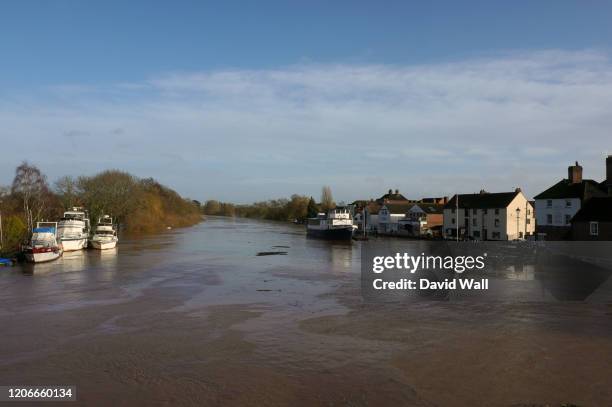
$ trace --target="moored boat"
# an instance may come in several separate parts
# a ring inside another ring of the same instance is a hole
[[[55,260],[63,254],[62,244],[57,241],[57,222],[38,222],[36,228],[33,229],[31,238],[29,242],[23,249],[24,254],[27,261],[35,263],[45,262]]]
[[[317,217],[308,219],[307,230],[307,236],[331,240],[351,240],[354,231],[352,217],[350,211],[346,208],[342,207],[338,207],[327,212],[327,214],[323,213],[319,213]]]
[[[106,215],[99,219],[97,225],[95,226],[93,235],[90,241],[91,247],[95,249],[102,250],[112,249],[116,247],[118,240],[117,233],[110,216]]]
[[[57,228],[59,240],[64,250],[69,251],[81,250],[87,247],[88,238],[90,225],[87,212],[78,207],[73,207],[72,210],[66,211],[61,219],[58,223]]]

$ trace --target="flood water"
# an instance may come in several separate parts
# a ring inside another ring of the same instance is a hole
[[[505,406],[539,406],[572,403],[582,406],[612,406],[612,308],[609,303],[560,302],[556,303],[520,302],[479,303],[423,302],[408,304],[364,303],[360,290],[360,243],[346,244],[307,239],[302,226],[252,220],[212,218],[196,226],[145,237],[122,237],[117,251],[67,253],[57,262],[0,269],[0,385],[76,385],[79,405],[314,405]]]

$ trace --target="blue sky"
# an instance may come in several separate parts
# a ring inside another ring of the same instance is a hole
[[[399,188],[411,197],[523,187],[531,195],[562,177],[569,162],[583,161],[586,175],[598,179],[603,177],[603,154],[611,152],[612,106],[612,3],[594,1],[484,2],[151,2],[13,1],[0,3],[0,135],[3,151],[0,167],[0,184],[10,184],[14,167],[24,158],[40,166],[52,180],[64,174],[90,174],[106,168],[121,168],[142,176],[153,176],[189,197],[244,202],[301,193],[318,196],[322,184],[330,184],[337,198],[346,200],[381,195],[387,188]]]

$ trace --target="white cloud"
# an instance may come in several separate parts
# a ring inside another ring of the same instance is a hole
[[[591,50],[576,52],[551,50],[531,53],[519,52],[449,63],[411,66],[381,65],[324,65],[308,64],[268,70],[232,70],[162,74],[137,83],[121,83],[105,86],[58,84],[34,94],[15,95],[0,102],[2,145],[12,153],[0,163],[1,183],[9,183],[13,167],[23,158],[39,164],[52,178],[70,172],[92,172],[109,167],[124,168],[143,176],[153,176],[195,198],[214,197],[243,201],[300,193],[318,194],[318,185],[331,184],[345,200],[377,195],[390,187],[397,187],[415,196],[484,189],[491,190],[509,189],[519,185],[532,195],[564,175],[566,165],[577,159],[596,175],[602,173],[603,160],[592,159],[611,149],[612,62],[608,53]],[[359,181],[361,176],[382,179],[388,186]],[[83,149],[83,155],[74,154],[74,147]],[[106,154],[93,154],[102,147]]]

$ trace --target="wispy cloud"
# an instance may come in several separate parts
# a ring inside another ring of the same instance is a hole
[[[0,183],[10,182],[11,169],[22,158],[38,163],[52,177],[73,172],[91,172],[109,167],[118,167],[157,178],[196,198],[216,197],[245,201],[299,192],[318,194],[318,185],[329,183],[344,200],[373,195],[395,186],[414,196],[464,191],[508,189],[519,185],[532,194],[563,176],[565,166],[577,159],[585,162],[585,174],[599,179],[603,173],[602,151],[612,151],[612,61],[608,53],[592,50],[576,52],[552,50],[528,53],[518,52],[457,62],[412,66],[380,65],[328,65],[306,64],[267,70],[226,70],[206,72],[177,72],[158,75],[136,83],[102,85],[58,84],[33,94],[12,95],[0,101],[3,145],[11,152],[8,159],[2,159]],[[364,181],[373,177],[381,181],[379,185]],[[83,155],[74,154],[74,146],[83,150]],[[76,134],[74,129],[88,137],[64,136]]]

